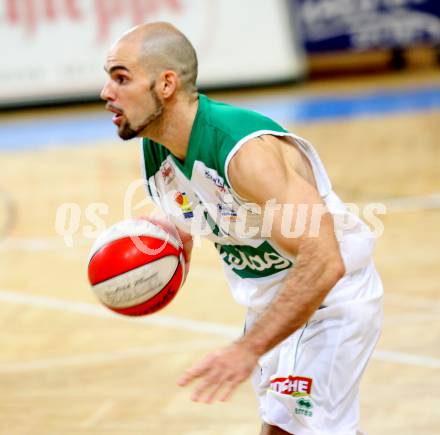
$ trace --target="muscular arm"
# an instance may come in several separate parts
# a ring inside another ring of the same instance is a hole
[[[261,356],[303,325],[320,305],[327,294],[345,272],[334,231],[332,216],[326,212],[314,225],[313,212],[314,207],[323,212],[324,205],[314,184],[313,174],[299,153],[291,145],[287,146],[282,140],[271,136],[266,136],[252,140],[245,144],[231,160],[228,175],[232,186],[239,195],[267,210],[267,202],[273,200],[293,211],[292,222],[304,218],[304,230],[296,238],[289,237],[288,230],[293,228],[283,228],[283,209],[274,211],[270,239],[279,249],[296,257],[295,267],[288,275],[279,293],[257,321],[242,338],[223,349],[209,355],[198,364],[186,371],[178,382],[183,387],[197,378],[201,379],[192,396],[192,400],[210,403],[218,397],[222,400],[227,400],[238,385],[249,376]]]
[[[301,159],[286,159],[284,154],[280,153],[280,149],[290,145],[275,143],[281,139],[270,137],[264,137],[248,143],[232,159],[229,169],[229,178],[234,189],[241,196],[265,209],[267,201],[274,200],[283,207],[275,212],[270,239],[286,252],[296,257],[296,265],[287,277],[281,290],[260,318],[239,342],[261,356],[304,324],[307,320],[320,305],[329,291],[344,274],[344,267],[335,235],[331,215],[325,212],[320,219],[312,219],[312,216],[318,216],[325,206],[314,185],[313,179],[306,180],[299,172],[306,174]],[[292,210],[293,214],[291,222],[299,222],[304,218],[304,231],[297,237],[288,237],[293,228],[283,228],[283,212]],[[292,204],[291,208],[285,208],[284,204]]]

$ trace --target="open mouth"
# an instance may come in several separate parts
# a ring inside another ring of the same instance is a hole
[[[111,112],[115,114],[114,115],[112,119],[113,123],[118,126],[121,124],[123,115],[122,111],[118,109],[111,105],[107,105],[105,109]]]
[[[119,114],[117,113],[113,116],[112,121],[115,125],[120,126],[120,125],[122,121],[122,114]]]

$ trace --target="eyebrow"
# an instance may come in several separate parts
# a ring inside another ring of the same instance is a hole
[[[104,65],[104,69],[108,74],[112,74],[115,70],[123,70],[129,72],[130,72],[128,68],[122,65],[114,65],[108,70]]]

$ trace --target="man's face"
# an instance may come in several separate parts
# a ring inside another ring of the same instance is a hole
[[[114,113],[113,122],[118,128],[118,134],[122,139],[127,140],[146,133],[147,128],[160,117],[163,111],[163,105],[154,89],[155,82],[147,77],[147,72],[138,64],[138,52],[136,44],[132,42],[120,41],[110,52],[106,60],[105,69],[109,77],[101,93],[101,98],[107,101],[106,109]]]

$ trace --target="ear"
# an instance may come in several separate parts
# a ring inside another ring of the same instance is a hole
[[[163,98],[167,99],[173,96],[177,89],[179,82],[179,78],[175,71],[169,70],[165,70],[161,75],[160,86],[160,90],[162,94]]]

